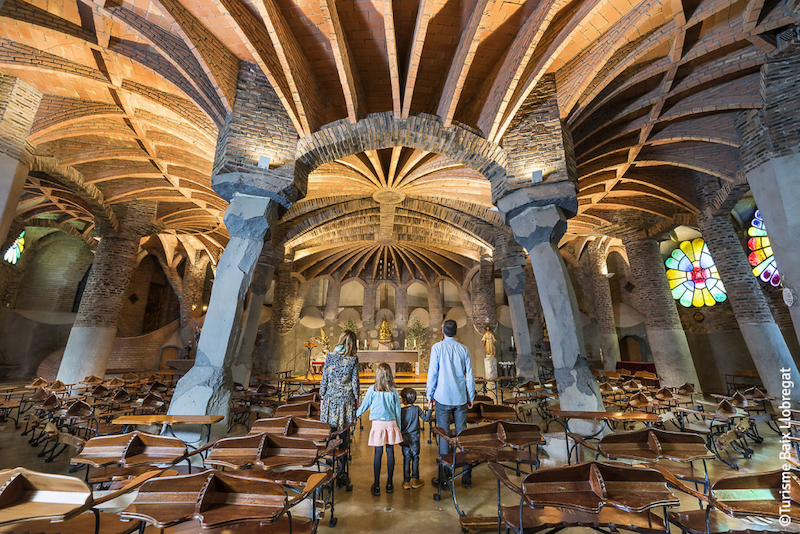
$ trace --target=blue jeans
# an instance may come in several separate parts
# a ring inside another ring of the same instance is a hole
[[[436,425],[441,428],[449,432],[450,426],[450,415],[452,414],[454,419],[456,434],[460,433],[467,425],[467,404],[458,406],[444,405],[435,400],[435,410]],[[443,438],[439,438],[438,449],[439,455],[446,454],[451,451],[447,442]]]

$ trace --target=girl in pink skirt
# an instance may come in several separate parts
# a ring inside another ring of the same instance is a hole
[[[374,461],[374,483],[371,488],[372,495],[380,496],[380,474],[383,450],[385,446],[387,457],[387,480],[386,489],[387,493],[393,493],[394,454],[393,445],[403,443],[403,438],[400,430],[401,412],[401,405],[390,367],[385,363],[380,363],[376,370],[374,385],[370,386],[367,391],[365,397],[356,414],[359,418],[368,408],[370,412],[369,418],[372,423],[368,444],[375,448]]]

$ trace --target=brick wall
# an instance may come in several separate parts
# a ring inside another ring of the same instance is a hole
[[[289,261],[282,261],[277,270],[273,309],[274,313],[273,318],[275,330],[280,336],[289,333],[294,327],[299,317],[302,305],[302,301],[298,298],[299,281],[292,276],[293,262]]]
[[[147,255],[134,270],[123,299],[117,322],[118,336],[123,337],[129,337],[141,335],[144,321],[144,317],[153,276],[159,267],[153,256]]]
[[[15,308],[23,310],[42,310],[60,312],[71,312],[79,283],[92,263],[94,255],[84,241],[59,231],[54,231],[35,242],[35,246],[27,252],[28,256],[18,291]]]
[[[586,244],[587,249],[581,258],[582,270],[587,276],[585,293],[591,294],[590,302],[594,317],[598,324],[600,334],[616,334],[616,329],[610,285],[605,273],[607,272],[603,246],[598,238]]]

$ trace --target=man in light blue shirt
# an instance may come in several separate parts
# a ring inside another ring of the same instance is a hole
[[[469,349],[455,339],[457,325],[455,321],[449,320],[443,323],[444,340],[434,344],[431,348],[426,390],[429,409],[435,406],[436,426],[449,431],[451,413],[454,419],[456,433],[461,432],[467,425],[467,410],[472,407],[475,395],[475,385]],[[448,443],[440,437],[438,446],[440,455],[448,453]],[[471,485],[471,477],[468,471],[461,479],[467,487]],[[432,483],[438,487],[439,481],[438,476]]]

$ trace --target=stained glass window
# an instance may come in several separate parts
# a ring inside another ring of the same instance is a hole
[[[763,281],[768,283],[775,287],[781,286],[781,277],[776,264],[769,238],[766,231],[764,223],[759,210],[756,210],[750,226],[747,231],[748,238],[748,247],[751,252],[748,257],[750,264],[754,267],[753,270],[754,275]]]
[[[12,244],[9,248],[4,255],[4,260],[12,264],[16,264],[19,259],[20,258],[25,246],[25,241],[24,237],[25,233],[24,230],[19,236]]]
[[[720,277],[714,261],[705,242],[702,238],[680,242],[679,248],[675,249],[665,263],[668,270],[667,274],[673,297],[684,307],[695,307],[712,306],[727,299],[727,294]]]

